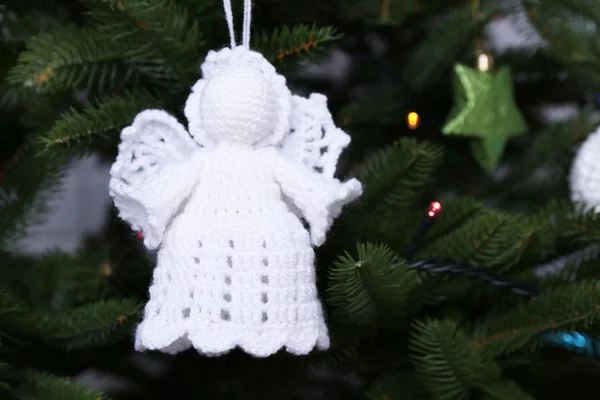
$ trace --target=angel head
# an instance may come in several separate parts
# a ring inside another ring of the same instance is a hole
[[[261,55],[242,46],[232,49],[226,48],[218,52],[210,51],[202,67],[203,78],[194,85],[185,107],[185,114],[189,122],[189,132],[198,143],[217,143],[230,142],[259,147],[277,144],[288,130],[291,105],[291,93],[286,84],[285,78],[277,73],[274,67]]]

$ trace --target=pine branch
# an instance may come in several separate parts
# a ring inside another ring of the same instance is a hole
[[[435,223],[428,232],[426,238],[426,242],[433,242],[444,236],[451,234],[457,229],[472,219],[475,218],[485,211],[484,205],[469,197],[465,198],[460,197],[448,200],[443,203],[443,211],[436,219]]]
[[[519,305],[511,310],[490,314],[487,319],[476,329],[475,342],[476,346],[484,351],[487,356],[494,357],[520,350],[526,345],[533,347],[542,345],[542,339],[539,334],[547,331],[558,330],[570,330],[578,328],[589,329],[600,316],[600,293],[597,289],[598,282],[592,280],[569,285],[547,292],[541,296]]]
[[[472,389],[482,387],[488,382],[498,380],[501,374],[498,366],[491,360],[486,359],[481,351],[473,345],[471,340],[462,332],[458,329],[456,324],[450,321],[442,321],[426,320],[413,323],[413,328],[410,338],[411,358],[417,371],[426,381],[438,399],[452,399],[464,397],[468,397]]]
[[[329,271],[327,296],[327,300],[333,309],[333,316],[338,320],[346,324],[363,325],[372,325],[382,321],[388,321],[403,315],[413,308],[415,304],[408,304],[408,297],[418,284],[416,272],[410,271],[407,265],[402,261],[387,246],[377,246],[370,244],[357,244],[358,259],[347,253],[338,259],[333,268]]]
[[[41,222],[44,215],[48,210],[47,201],[58,189],[57,184],[63,176],[67,160],[59,157],[51,160],[47,157],[35,155],[39,149],[35,145],[25,144],[11,156],[9,161],[2,169],[3,182],[0,188],[0,249],[7,249],[25,234],[26,228],[33,224]]]
[[[490,210],[470,220],[451,234],[445,236],[426,247],[419,253],[419,257],[430,255],[446,257],[458,262],[467,261],[483,267],[489,267],[504,271],[510,268],[519,261],[532,242],[532,238],[543,230],[523,217],[510,215]]]
[[[420,196],[433,179],[433,174],[441,161],[443,155],[441,147],[425,142],[420,143],[413,139],[402,138],[393,145],[369,157],[356,172],[358,178],[364,185],[363,195],[351,206],[362,211],[370,212],[382,205],[391,207],[396,211],[405,210],[413,207]]]
[[[74,89],[96,90],[101,92],[134,84],[144,76],[156,82],[162,80],[173,80],[161,65],[149,57],[152,50],[150,43],[133,45],[132,43],[116,42],[107,33],[98,30],[84,29],[73,27],[66,27],[59,30],[33,37],[27,44],[27,50],[20,54],[18,64],[11,69],[8,78],[10,83],[31,87],[40,92],[51,93]]]
[[[17,400],[31,400],[35,399],[54,400],[108,400],[108,398],[100,392],[86,387],[69,379],[51,375],[41,372],[30,370],[21,370],[14,373],[16,384],[14,389],[10,394]]]
[[[572,255],[558,258],[555,262],[541,266],[536,268],[539,275],[546,275],[541,280],[545,287],[555,287],[564,285],[566,283],[584,280],[600,278],[600,256],[598,246],[593,245],[583,250],[579,250]]]
[[[135,321],[139,311],[137,303],[131,300],[108,300],[91,303],[62,313],[36,311],[21,303],[16,302],[5,292],[0,292],[0,332],[20,338],[44,343],[51,346],[67,349],[72,349],[99,346],[119,341],[128,335],[130,324]]]
[[[596,243],[600,240],[600,214],[596,213],[592,210],[587,210],[584,204],[575,204],[565,201],[553,201],[536,213],[531,216],[532,221],[547,222],[552,229],[554,242],[557,246],[568,248],[569,252],[579,248],[583,248]]]
[[[435,258],[420,260],[410,264],[410,268],[414,268],[429,274],[440,274],[442,273],[453,274],[464,277],[475,278],[499,287],[510,288],[514,293],[528,297],[535,297],[539,295],[539,289],[527,283],[518,281],[508,276],[497,274],[486,268],[467,263],[457,263],[451,260]],[[447,282],[445,287],[439,289],[443,291],[449,286],[457,286]],[[455,290],[457,288],[452,288],[451,291]]]
[[[73,294],[81,283],[76,281],[76,271],[79,266],[76,260],[70,255],[61,251],[53,250],[34,260],[27,257],[22,257],[3,255],[0,265],[0,281],[12,298],[25,304],[30,308],[52,312],[59,312],[71,308],[73,304]]]
[[[341,1],[339,13],[344,19],[348,19],[352,21],[362,21],[372,24],[388,24],[398,26],[407,18],[419,8],[416,0],[385,0],[381,1],[365,0],[349,0]]]
[[[406,62],[402,76],[404,81],[410,84],[413,90],[421,92],[434,85],[440,78],[442,72],[455,62],[457,58],[464,54],[465,49],[469,49],[469,42],[484,25],[490,17],[491,12],[481,21],[475,19],[472,14],[472,7],[470,3],[466,3],[463,7],[456,9],[444,16],[445,20],[435,26],[424,41],[412,52]]]
[[[366,88],[359,98],[355,99],[341,110],[341,118],[344,126],[352,125],[355,126],[362,124],[371,128],[373,124],[384,126],[391,126],[395,130],[399,123],[405,122],[406,115],[410,106],[407,96],[399,96],[399,93],[406,92],[406,88],[393,82],[386,82],[383,84],[375,85],[371,88]]]
[[[412,371],[403,371],[396,376],[382,378],[375,382],[369,389],[366,396],[368,400],[396,399],[409,400],[430,400],[432,396],[430,391],[424,383],[421,377]]]
[[[138,113],[144,109],[161,106],[161,101],[149,92],[141,91],[136,92],[126,93],[122,96],[107,97],[94,103],[86,103],[83,110],[72,109],[58,120],[47,135],[41,138],[41,143],[47,151],[51,151],[54,155],[58,151],[63,151],[67,149],[71,152],[85,148],[100,141],[116,140],[122,128],[130,124]]]
[[[498,380],[498,381],[487,383],[481,386],[481,389],[486,395],[485,399],[504,400],[535,400],[532,396],[522,390],[515,382],[507,380]]]
[[[286,26],[279,28],[275,28],[271,33],[263,32],[255,36],[253,47],[262,54],[271,62],[288,60],[291,56],[296,56],[302,59],[312,57],[319,51],[324,50],[323,46],[341,38],[342,35],[338,34],[334,27],[326,27],[320,28],[315,25],[297,25],[292,27]]]
[[[20,46],[26,43],[30,37],[36,35],[60,28],[63,23],[56,15],[52,15],[46,12],[38,10],[34,10],[21,15],[15,13],[13,18],[10,13],[6,13],[4,18],[0,22],[0,27],[4,33],[0,38],[0,43],[15,46]]]
[[[139,45],[148,45],[152,50],[152,58],[165,74],[171,76],[177,84],[177,90],[190,87],[197,73],[200,60],[198,51],[204,44],[198,22],[188,16],[188,8],[172,0],[79,0],[91,9],[89,15],[99,23],[99,28],[109,35],[116,41],[126,40]]]

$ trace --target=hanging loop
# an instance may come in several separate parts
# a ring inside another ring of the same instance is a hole
[[[242,45],[248,48],[250,47],[250,36],[251,16],[252,0],[244,0],[243,20],[242,41]],[[231,0],[223,0],[223,4],[229,31],[231,48],[236,47],[235,32],[234,28],[233,13],[232,9]]]
[[[234,28],[233,15],[231,3],[231,0],[223,0],[224,9],[228,26],[229,31],[231,48],[232,48],[236,47],[235,34]]]

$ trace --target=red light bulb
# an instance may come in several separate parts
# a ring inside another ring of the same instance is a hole
[[[140,230],[137,234],[137,236],[139,239],[143,239],[143,234]]]
[[[440,202],[436,201],[435,201],[430,204],[428,212],[428,216],[432,218],[436,217],[441,211],[442,209],[442,205]]]

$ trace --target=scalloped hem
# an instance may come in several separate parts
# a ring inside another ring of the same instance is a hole
[[[227,337],[227,335],[214,332],[178,333],[174,330],[168,332],[162,331],[160,337],[156,331],[146,333],[141,328],[136,332],[135,351],[158,351],[169,354],[176,354],[193,348],[201,354],[207,356],[219,356],[238,348],[255,357],[266,358],[284,349],[288,352],[297,355],[307,355],[315,349],[322,350],[327,350],[331,344],[326,330],[307,329],[283,335],[282,330],[277,330],[277,337],[256,334],[252,335],[248,330],[241,331],[233,338]]]

